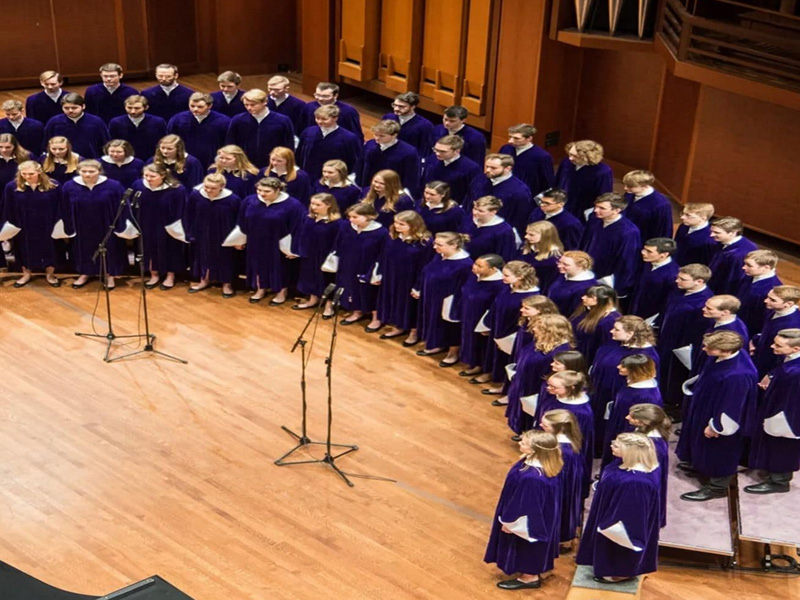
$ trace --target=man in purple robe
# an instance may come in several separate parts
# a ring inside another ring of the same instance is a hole
[[[721,217],[712,222],[710,228],[710,235],[719,245],[719,250],[713,257],[709,265],[713,274],[709,285],[717,294],[735,294],[746,276],[743,270],[744,257],[750,252],[757,249],[756,245],[742,235],[743,227],[741,220],[735,217]]]
[[[158,141],[167,134],[167,124],[162,118],[145,113],[149,107],[149,102],[143,95],[127,97],[124,106],[127,115],[113,118],[109,125],[110,138],[115,139],[123,139],[127,141],[133,146],[136,158],[145,161],[153,157]]]
[[[362,157],[356,170],[356,183],[364,187],[370,185],[373,176],[380,170],[388,169],[397,172],[404,188],[410,191],[412,199],[420,196],[420,158],[415,148],[409,144],[398,139],[401,127],[396,121],[386,120],[378,123],[371,128],[374,139],[367,142],[364,146]]]
[[[600,195],[594,202],[595,218],[590,219],[584,232],[580,247],[594,259],[594,272],[599,281],[614,288],[621,299],[627,297],[631,292],[638,269],[638,257],[641,246],[641,239],[638,229],[622,214],[628,204],[622,195],[614,193]]]
[[[780,358],[775,356],[771,350],[770,346],[777,332],[783,329],[800,328],[800,311],[797,304],[800,299],[800,288],[787,285],[773,287],[765,298],[764,303],[768,311],[767,315],[760,332],[750,340],[750,353],[758,370],[759,377],[765,376],[780,363]]]
[[[493,254],[501,256],[505,262],[513,259],[520,244],[520,239],[510,224],[505,221],[500,215],[503,204],[502,200],[492,196],[486,196],[476,200],[472,208],[472,224],[465,229],[470,236],[470,241],[466,244],[466,249],[474,260],[484,255]]]
[[[325,162],[336,159],[342,160],[347,165],[348,171],[353,171],[360,157],[362,146],[355,134],[338,125],[339,107],[335,105],[328,105],[317,108],[315,115],[317,125],[309,127],[302,132],[296,153],[299,166],[308,173],[312,180],[319,180],[322,175],[322,168]]]
[[[537,131],[535,127],[529,124],[518,124],[508,128],[508,144],[502,146],[499,151],[500,154],[508,154],[514,158],[513,174],[524,182],[530,190],[534,197],[553,187],[555,178],[553,161],[551,155],[545,150],[533,144],[533,137]]]
[[[775,271],[778,260],[777,254],[770,250],[756,250],[747,254],[742,268],[746,276],[740,285],[736,294],[742,305],[738,316],[747,325],[749,332],[757,332],[761,330],[766,317],[766,308],[764,301],[770,290],[782,284]]]
[[[224,115],[212,110],[213,100],[210,94],[195,92],[189,99],[189,110],[179,113],[170,119],[167,128],[167,133],[177,135],[182,138],[187,152],[198,159],[206,170],[215,161],[217,150],[226,143],[226,137],[231,120]]]
[[[25,105],[25,113],[28,118],[33,119],[45,125],[51,118],[62,114],[61,103],[62,97],[68,92],[62,89],[63,80],[58,72],[50,70],[42,72],[40,76],[40,81],[43,91],[37,93],[27,97]]]
[[[628,314],[636,315],[651,323],[664,311],[668,297],[675,290],[675,280],[679,267],[672,257],[676,249],[675,241],[668,237],[659,237],[645,240],[641,253],[643,264],[635,281],[632,292],[628,310]]]
[[[322,106],[336,106],[339,110],[338,126],[353,133],[359,141],[360,146],[364,144],[364,137],[358,111],[350,105],[338,100],[340,89],[338,85],[328,82],[322,82],[317,85],[314,96],[315,100],[306,104],[303,115],[304,129],[315,126],[316,120],[315,111]]]
[[[584,220],[588,220],[592,213],[593,201],[601,194],[613,192],[613,173],[610,167],[603,162],[603,146],[591,140],[582,140],[569,143],[566,147],[567,156],[560,164],[557,171],[555,187],[565,190],[568,195],[567,209],[576,216]]]
[[[226,71],[217,76],[217,80],[220,90],[211,93],[213,103],[212,110],[225,116],[230,119],[237,115],[246,111],[242,102],[242,97],[245,92],[239,88],[243,77],[237,73],[232,71]]]
[[[772,351],[781,361],[759,385],[765,392],[759,403],[749,461],[749,467],[766,471],[767,477],[763,483],[746,486],[743,491],[754,494],[788,493],[794,471],[800,470],[800,405],[797,401],[797,393],[800,387],[800,328],[780,330],[773,340]]]
[[[434,127],[432,136],[434,140],[450,135],[457,135],[463,139],[464,145],[461,154],[479,165],[483,165],[486,152],[486,139],[482,133],[465,122],[469,114],[467,109],[462,106],[454,105],[445,109],[442,120],[442,124]]]
[[[676,232],[674,238],[677,244],[675,259],[680,266],[696,263],[710,265],[712,259],[718,250],[716,242],[710,235],[710,220],[713,216],[715,209],[713,204],[707,203],[688,203],[683,207],[680,217],[681,223]]]
[[[89,113],[99,117],[108,125],[112,119],[125,114],[124,102],[127,98],[139,94],[136,89],[120,82],[123,76],[122,66],[115,63],[106,63],[99,68],[102,82],[88,87],[85,92],[86,110]]]
[[[143,90],[141,95],[148,99],[150,113],[163,119],[167,122],[175,115],[184,110],[188,104],[189,98],[194,90],[178,83],[179,75],[177,65],[162,63],[155,68],[155,75],[158,85]]]
[[[44,131],[45,139],[49,140],[53,137],[58,136],[66,137],[70,142],[74,152],[84,158],[100,158],[103,154],[103,148],[110,138],[108,130],[104,122],[99,117],[85,113],[85,102],[82,96],[76,93],[68,93],[63,96],[62,103],[63,114],[54,117],[48,121]]]
[[[488,154],[484,163],[484,174],[487,179],[476,181],[472,194],[478,197],[490,195],[500,199],[502,203],[502,208],[498,214],[510,224],[521,238],[524,236],[530,214],[533,207],[533,202],[531,192],[524,182],[513,175],[514,159],[510,155],[502,154]],[[472,199],[470,196],[464,206],[465,211],[471,210]]]
[[[739,299],[731,295],[716,295],[707,299],[702,312],[704,318],[712,320],[713,324],[703,333],[706,334],[721,331],[732,331],[740,336],[745,340],[749,340],[750,336],[747,327],[737,316],[741,306]],[[708,361],[708,357],[700,345],[692,347],[691,358],[691,376],[696,375],[700,373]]]
[[[279,75],[270,78],[267,84],[267,90],[269,94],[268,109],[288,117],[292,122],[295,133],[298,136],[305,128],[305,113],[306,103],[301,99],[289,94],[290,82],[288,78]]]
[[[428,119],[416,113],[416,108],[419,104],[420,98],[416,92],[406,92],[396,96],[392,104],[393,112],[383,116],[382,120],[394,120],[399,122],[401,126],[399,139],[415,147],[420,157],[424,160],[430,153],[434,141],[433,132],[434,126]]]
[[[575,250],[579,248],[584,228],[583,223],[571,213],[565,210],[568,195],[561,189],[550,189],[543,192],[534,199],[538,205],[533,210],[528,218],[529,223],[544,220],[548,221],[555,226],[565,250]]]
[[[242,149],[253,164],[260,168],[265,167],[269,162],[269,155],[275,147],[281,146],[289,148],[294,147],[294,130],[290,119],[283,115],[269,110],[267,103],[267,94],[262,90],[254,88],[243,94],[242,101],[247,112],[235,116],[230,122],[225,143],[237,145]]]
[[[731,331],[720,331],[703,336],[704,351],[712,361],[708,363],[691,387],[692,399],[688,413],[683,423],[680,440],[676,452],[681,462],[677,467],[688,473],[706,477],[708,481],[698,490],[682,494],[681,499],[691,501],[705,501],[726,496],[730,484],[736,473],[743,447],[743,429],[747,424],[748,415],[755,407],[758,380],[755,367],[743,347],[744,341],[740,335]]]
[[[456,135],[446,135],[438,140],[434,145],[433,149],[434,157],[426,158],[425,167],[423,175],[423,184],[433,181],[442,181],[450,185],[451,198],[459,204],[463,204],[471,190],[477,177],[481,177],[481,167],[473,161],[466,157],[461,155],[464,143],[463,139]]]
[[[655,178],[651,172],[642,170],[636,170],[628,173],[623,177],[623,183],[628,203],[628,207],[625,212],[625,216],[639,228],[642,239],[657,238],[671,238],[673,234],[673,228],[672,207],[670,201],[662,194],[653,189]]]
[[[6,117],[0,120],[0,134],[8,133],[14,135],[20,145],[37,157],[43,151],[44,127],[41,123],[33,119],[25,117],[22,111],[23,106],[21,102],[17,100],[7,100],[2,103],[2,109]]]

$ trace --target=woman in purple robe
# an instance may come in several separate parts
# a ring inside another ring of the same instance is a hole
[[[299,257],[299,237],[306,211],[304,205],[284,192],[285,184],[272,176],[258,181],[255,194],[242,201],[236,226],[225,243],[235,244],[240,250],[246,245],[246,273],[249,286],[256,291],[249,300],[252,305],[263,300],[269,289],[276,294],[268,303],[273,307],[282,304],[287,300],[289,286],[293,284],[290,261]]]
[[[373,284],[379,286],[377,308],[377,318],[384,324],[392,324],[390,330],[381,335],[380,339],[390,339],[406,335],[409,343],[417,339],[418,303],[411,296],[411,290],[419,287],[419,279],[422,269],[434,256],[432,249],[431,236],[419,214],[410,210],[397,213],[389,230],[389,237],[384,246],[371,280]]]
[[[17,173],[20,164],[31,159],[29,152],[21,146],[13,134],[4,133],[0,135],[0,189],[4,188],[6,185],[15,180]]]
[[[329,160],[324,163],[322,169],[322,176],[320,180],[315,182],[312,189],[314,193],[328,193],[334,196],[341,211],[344,213],[352,206],[360,201],[361,195],[361,188],[351,183],[348,177],[348,169],[346,163],[341,160]]]
[[[149,290],[158,287],[165,292],[174,288],[176,274],[186,269],[186,240],[183,220],[185,216],[187,190],[172,176],[172,172],[159,163],[152,163],[143,167],[142,178],[133,184],[132,189],[140,195],[139,203],[140,207],[139,215],[135,215],[141,228],[144,266],[150,273],[150,279],[144,284]]]
[[[659,406],[663,405],[656,378],[656,365],[652,358],[642,354],[633,354],[622,359],[617,367],[620,375],[626,378],[626,386],[618,391],[613,402],[605,407],[604,413],[606,422],[604,431],[603,454],[601,464],[601,471],[613,460],[610,447],[611,442],[618,434],[632,430],[627,417],[632,406],[636,404],[654,404]]]
[[[202,184],[190,193],[186,207],[187,238],[192,245],[192,277],[198,282],[190,286],[188,293],[194,294],[210,287],[213,282],[220,282],[222,286],[222,297],[228,299],[235,295],[233,285],[236,275],[236,249],[222,245],[230,231],[235,227],[242,200],[225,186],[226,182],[225,177],[219,173],[212,173],[205,177]]]
[[[432,234],[448,231],[465,233],[468,226],[466,214],[463,210],[450,196],[450,187],[447,183],[439,181],[431,181],[426,184],[423,193],[423,198],[418,210]]]
[[[456,298],[470,274],[473,262],[464,248],[469,239],[468,235],[452,232],[443,232],[435,236],[433,247],[438,256],[426,264],[420,275],[419,284],[411,293],[412,297],[419,299],[418,335],[425,343],[425,348],[417,352],[417,356],[430,356],[447,352],[446,357],[439,363],[439,367],[451,367],[459,361],[460,328],[459,324]]]
[[[57,136],[47,141],[47,151],[39,158],[39,162],[42,164],[44,173],[51,179],[63,184],[70,180],[77,175],[78,165],[82,159],[79,155],[73,152],[70,142],[64,136]]]
[[[590,381],[587,373],[588,367],[585,359],[581,353],[575,350],[568,350],[554,353],[553,359],[550,365],[550,371],[545,377],[541,384],[536,404],[536,412],[534,418],[534,427],[541,428],[541,422],[543,414],[550,410],[555,410],[560,408],[558,400],[555,395],[551,394],[548,388],[548,380],[552,375],[566,371],[576,371],[584,376],[585,381]]]
[[[581,305],[569,316],[575,332],[577,348],[586,358],[589,364],[593,363],[598,348],[610,342],[613,323],[621,316],[618,310],[617,295],[613,288],[605,285],[597,285],[589,287],[581,298]]]
[[[568,196],[566,209],[584,221],[591,212],[595,199],[599,196],[613,191],[613,173],[610,167],[603,162],[603,146],[591,140],[583,140],[569,143],[566,147],[567,157],[560,164],[557,171],[555,187],[566,191]]]
[[[204,176],[204,169],[199,160],[186,152],[182,139],[178,135],[170,134],[160,139],[158,143],[154,157],[148,161],[148,164],[156,164],[170,171],[173,177],[179,181],[186,189],[192,189],[200,184]]]
[[[592,565],[595,580],[602,583],[613,584],[631,580],[638,575],[656,571],[660,523],[660,478],[658,462],[652,441],[645,435],[638,433],[622,433],[614,440],[613,453],[620,461],[616,461],[603,471],[594,495],[576,558],[578,565]]]
[[[235,145],[227,145],[220,148],[217,152],[215,161],[209,168],[209,173],[220,173],[225,177],[226,183],[225,187],[238,197],[242,199],[255,194],[255,183],[258,179],[258,168],[252,164],[242,149]]]
[[[497,214],[503,205],[501,200],[493,196],[484,196],[474,201],[471,210],[473,222],[466,227],[471,239],[467,249],[473,258],[489,253],[498,254],[508,261],[516,255],[519,244],[519,238],[512,226]]]
[[[300,201],[304,206],[308,207],[311,194],[311,179],[305,171],[296,166],[295,155],[291,149],[282,146],[278,146],[271,151],[269,157],[269,165],[260,171],[260,177],[274,177],[286,184],[286,193]]]
[[[125,188],[129,188],[141,175],[144,162],[134,157],[134,150],[131,144],[124,140],[116,139],[108,142],[103,149],[104,154],[100,159],[103,167],[104,174],[110,179],[117,181]]]
[[[564,247],[559,237],[556,227],[548,221],[538,221],[527,225],[522,245],[516,258],[529,263],[535,268],[542,292],[546,295],[551,284],[558,275],[558,261],[564,252]]]
[[[521,458],[509,471],[497,505],[484,561],[488,563],[495,563],[506,575],[521,574],[516,578],[498,582],[498,588],[509,590],[541,588],[542,583],[540,575],[554,569],[554,559],[558,554],[559,529],[561,522],[561,473],[563,465],[562,453],[559,443],[554,435],[540,431],[526,431],[519,442]]]
[[[593,261],[592,256],[582,251],[572,250],[565,252],[558,261],[557,268],[559,275],[553,279],[547,294],[558,307],[562,315],[571,315],[581,303],[581,298],[588,288],[598,284],[592,271]]]
[[[374,206],[364,203],[358,203],[348,208],[346,213],[349,223],[342,226],[334,243],[333,252],[338,259],[338,267],[336,271],[336,285],[343,289],[342,298],[342,307],[351,313],[340,323],[348,327],[364,319],[371,319],[365,329],[368,333],[379,330],[382,325],[377,316],[377,289],[370,282],[376,263],[389,236],[388,232],[377,220],[378,214]]]
[[[363,197],[362,202],[372,204],[378,212],[378,220],[383,226],[388,228],[393,222],[394,217],[398,212],[415,210],[415,203],[404,191],[400,178],[396,172],[391,170],[380,170],[372,178],[370,186]]]
[[[101,269],[101,260],[94,261],[93,256],[117,213],[124,191],[120,184],[103,176],[100,162],[95,160],[84,160],[77,164],[77,176],[63,185],[61,214],[63,222],[64,237],[75,235],[71,245],[75,268],[79,276],[72,284],[73,289],[83,288],[87,283],[90,277],[98,275]],[[115,288],[114,278],[122,273],[124,267],[126,255],[124,243],[119,237],[112,235],[108,240],[106,257],[107,265],[107,279],[105,284],[110,290]],[[120,231],[125,227],[125,223],[117,223]]]
[[[297,288],[301,294],[308,295],[308,299],[292,306],[293,311],[315,308],[327,285],[334,282],[334,274],[322,270],[322,265],[332,250],[336,238],[341,228],[348,225],[342,218],[339,208],[333,195],[322,193],[311,196],[308,211],[300,230],[299,250],[301,258]],[[326,304],[322,317],[328,320],[332,315],[332,303],[330,299]]]
[[[15,288],[23,287],[32,279],[32,272],[45,272],[47,283],[53,287],[58,287],[62,284],[54,274],[56,262],[55,244],[51,234],[58,219],[60,209],[61,195],[57,182],[51,181],[43,171],[39,163],[29,160],[21,162],[16,178],[5,187],[4,196],[1,203],[0,226],[7,222],[21,229],[14,238],[16,264],[21,266],[22,276],[13,284]]]
[[[659,465],[661,501],[660,505],[661,517],[661,528],[665,527],[667,523],[667,497],[669,473],[669,440],[672,423],[660,405],[650,403],[634,404],[630,409],[626,419],[635,432],[647,435],[654,444]]]
[[[584,479],[584,461],[581,454],[582,446],[582,435],[576,418],[572,412],[564,409],[555,409],[545,412],[541,420],[541,427],[544,431],[555,435],[561,448],[564,465],[560,478],[561,496],[561,510],[560,535],[559,540],[561,544],[559,550],[561,554],[571,551],[573,542],[576,538],[582,523],[584,506],[584,499],[582,493],[582,487]]]

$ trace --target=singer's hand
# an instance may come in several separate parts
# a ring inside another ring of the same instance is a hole
[[[233,247],[237,250],[244,250],[245,246],[246,245],[236,245]]]
[[[418,291],[412,290],[410,293],[411,297],[415,299],[419,299],[420,298],[420,294]]]

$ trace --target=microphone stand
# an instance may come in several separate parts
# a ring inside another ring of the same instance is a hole
[[[145,333],[137,336],[145,338],[145,344],[143,348],[118,357],[106,361],[113,362],[126,359],[146,353],[161,356],[170,360],[184,364],[189,362],[183,359],[154,349],[154,343],[156,336],[150,332],[147,302],[147,289],[145,285],[145,270],[143,258],[144,254],[143,240],[144,234],[139,222],[140,212],[140,203],[141,191],[137,191],[133,197],[131,217],[140,234],[138,238],[137,251],[135,261],[139,263],[139,267],[141,282],[141,293],[145,327]]]

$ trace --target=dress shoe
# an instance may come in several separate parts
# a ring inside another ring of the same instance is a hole
[[[440,361],[438,366],[442,368],[448,368],[453,366],[457,364],[459,361],[457,358],[455,361],[449,362],[445,360]]]
[[[474,377],[468,380],[469,385],[470,384],[477,385],[481,385],[486,384],[491,382],[489,381],[482,381]]]
[[[727,496],[727,491],[717,491],[707,487],[691,492],[685,493],[679,497],[683,500],[701,502],[719,498],[723,498]]]
[[[31,277],[25,281],[21,283],[18,281],[14,282],[13,287],[16,288],[21,288],[27,285],[31,281]]]
[[[110,292],[116,289],[116,284],[111,286],[109,286],[106,284],[104,284],[103,287],[106,290]]]
[[[254,304],[261,302],[264,298],[264,296],[259,297],[253,296],[252,295],[249,299],[249,303]]]
[[[318,305],[319,304],[308,305],[304,305],[296,304],[291,306],[291,309],[299,311],[302,310],[315,309]]]
[[[594,576],[593,580],[599,583],[605,584],[609,584],[611,585],[624,583],[632,581],[636,579],[636,577],[629,577],[621,579],[610,579],[603,577],[598,577]]]
[[[89,283],[90,279],[86,279],[84,282],[80,283],[73,283],[72,286],[73,289],[79,289],[84,287]]]
[[[189,294],[194,294],[204,290],[208,288],[209,287],[207,284],[206,286],[200,287],[191,287],[187,290]]]
[[[279,301],[277,300],[273,297],[274,298],[270,300],[269,305],[270,306],[279,306],[283,304],[288,300],[285,297],[284,299]]]
[[[228,299],[232,298],[237,294],[235,293],[237,292],[233,291],[229,293],[225,292],[222,292],[222,296],[224,299]]]
[[[364,328],[365,332],[370,333],[374,333],[380,330],[383,326],[383,324],[382,324],[375,327],[370,327],[368,326]]]
[[[785,493],[790,492],[790,484],[786,483],[777,483],[768,481],[759,484],[755,484],[744,487],[745,492],[753,494],[762,494]]]
[[[504,407],[508,405],[508,402],[502,402],[496,399],[491,402],[492,407],[493,406],[498,407]]]
[[[334,315],[332,314],[323,314],[322,317],[323,320],[328,320],[332,319]]]
[[[446,353],[448,349],[442,348],[434,351],[430,351],[423,349],[416,352],[416,356],[434,356],[440,354]]]
[[[144,285],[145,289],[151,290],[155,288],[159,285],[160,281],[159,282],[158,280],[153,283],[146,282]]]
[[[412,347],[420,343],[421,339],[417,339],[416,341],[410,342],[406,340],[403,341],[402,344],[403,347]]]
[[[161,285],[160,283],[159,289],[163,291],[167,291],[172,290],[175,286],[175,284],[169,285],[162,283]]]
[[[522,438],[521,437],[520,435],[514,435],[510,437],[511,440],[515,442],[520,442]]]
[[[502,391],[495,391],[491,389],[483,389],[482,391],[481,389],[481,394],[486,395],[502,395]]]
[[[61,282],[58,278],[55,278],[54,281],[48,280],[46,280],[48,284],[52,287],[56,288],[61,287],[62,283]]]
[[[531,589],[537,589],[541,588],[541,581],[540,579],[530,582],[523,582],[518,579],[507,580],[498,582],[497,585],[500,589],[508,590]]]
[[[345,326],[350,326],[368,318],[365,314],[355,319],[349,320],[345,319],[340,322],[340,325]]]
[[[379,339],[385,340],[387,339],[391,339],[404,336],[405,335],[409,332],[403,331],[397,333],[391,334],[386,333],[379,336]]]

